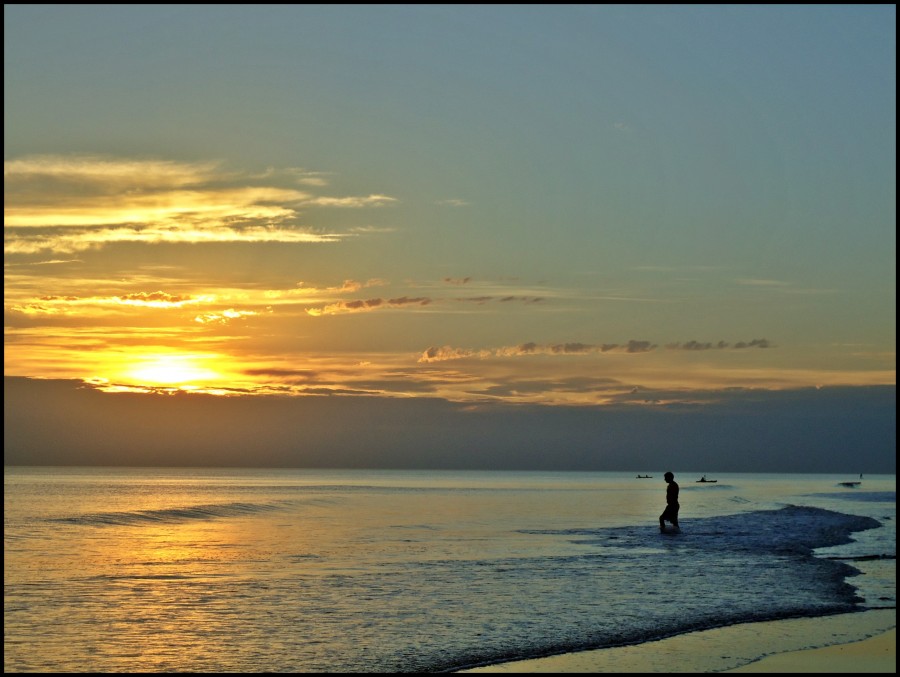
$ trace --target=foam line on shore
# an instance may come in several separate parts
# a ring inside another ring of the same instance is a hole
[[[823,617],[788,619],[757,623],[748,623],[686,634],[637,645],[579,652],[473,668],[461,672],[505,672],[509,673],[550,672],[717,672],[737,670],[748,672],[894,672],[896,665],[895,639],[896,609],[879,609]],[[836,660],[840,655],[853,657]],[[845,666],[838,670],[831,669],[837,665]]]

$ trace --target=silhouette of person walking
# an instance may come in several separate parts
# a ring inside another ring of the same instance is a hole
[[[664,478],[668,484],[666,492],[666,508],[659,518],[661,532],[665,532],[665,522],[667,521],[672,524],[676,532],[680,532],[680,528],[678,522],[678,514],[680,506],[678,500],[679,490],[679,486],[674,480],[674,474],[671,472],[666,472]]]

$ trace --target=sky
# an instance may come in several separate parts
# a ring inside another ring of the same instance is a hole
[[[819,467],[895,472],[896,9],[894,5],[666,6],[638,5],[4,5],[4,432],[7,463],[310,465],[596,469],[684,467],[814,471]]]

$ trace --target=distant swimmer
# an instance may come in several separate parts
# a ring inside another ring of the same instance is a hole
[[[666,494],[666,508],[659,518],[661,534],[665,532],[665,522],[667,521],[672,524],[676,532],[680,531],[678,520],[678,514],[680,507],[678,500],[679,492],[679,486],[674,480],[674,474],[671,472],[665,472],[664,479],[668,484]]]

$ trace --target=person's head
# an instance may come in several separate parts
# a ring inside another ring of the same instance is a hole
[[[664,478],[667,482],[671,482],[674,478],[674,474],[671,472],[667,472],[664,474]]]

